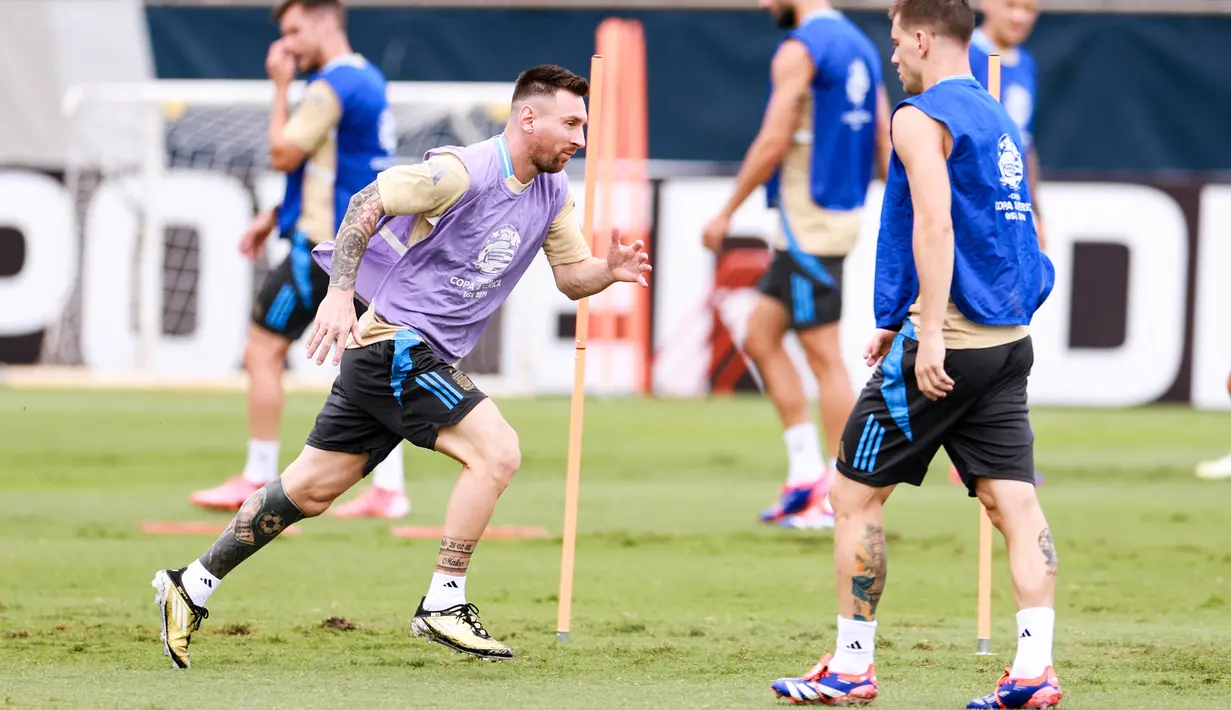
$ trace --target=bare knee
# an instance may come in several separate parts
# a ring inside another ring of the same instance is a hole
[[[989,518],[995,527],[1003,532],[1008,527],[1012,527],[1015,523],[1032,519],[1037,513],[1041,518],[1041,510],[1034,486],[1028,482],[980,478],[976,482],[976,494],[988,514]]]
[[[775,333],[772,328],[755,324],[750,324],[744,346],[744,350],[753,361],[759,363],[765,362],[784,350],[782,341],[783,333]]]
[[[757,302],[748,318],[748,327],[743,349],[753,360],[759,363],[780,353],[785,354],[782,341],[786,331],[786,317],[784,308],[776,299],[759,293]]]
[[[306,517],[316,517],[324,513],[338,496],[329,494],[324,487],[319,485],[308,484],[303,486],[297,487],[292,491],[288,490],[287,495]]]
[[[278,372],[282,370],[285,357],[289,348],[289,340],[260,329],[254,326],[250,331],[244,350],[243,357],[245,368],[250,375],[258,373]]]
[[[491,479],[498,489],[502,492],[511,482],[514,475],[521,466],[521,455],[518,436],[511,426],[506,426],[504,432],[486,443],[471,467],[476,472]]]
[[[322,515],[338,497],[361,479],[368,455],[324,451],[306,446],[304,450],[282,475],[282,483],[287,496],[307,518]]]
[[[838,324],[835,323],[813,329],[801,334],[800,339],[807,357],[810,367],[819,379],[826,377],[845,377],[845,365],[843,361],[838,334]]]
[[[829,494],[830,502],[837,520],[863,517],[866,513],[880,511],[893,487],[877,488],[850,479],[838,472],[834,477]]]

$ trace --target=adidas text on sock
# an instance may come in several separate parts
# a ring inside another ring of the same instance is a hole
[[[181,581],[192,602],[199,607],[204,607],[212,593],[221,585],[221,580],[205,569],[199,560],[194,560],[183,572]]]
[[[874,661],[875,637],[877,622],[865,622],[842,618],[838,616],[838,638],[834,655],[829,667],[832,672],[847,674],[862,674]]]
[[[1022,609],[1017,613],[1018,641],[1017,653],[1010,674],[1014,678],[1030,679],[1039,677],[1047,667],[1053,665],[1052,650],[1054,631],[1055,613],[1053,609],[1044,607]]]
[[[425,609],[431,611],[439,611],[454,606],[467,604],[465,590],[466,577],[447,575],[436,571],[432,577],[428,592],[423,603]]]

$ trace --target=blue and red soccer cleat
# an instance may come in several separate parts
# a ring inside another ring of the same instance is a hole
[[[974,699],[965,706],[969,709],[1015,708],[1050,709],[1058,707],[1063,696],[1054,667],[1048,666],[1039,677],[1031,679],[1012,678],[1008,668],[998,683],[995,691],[981,698]]]
[[[818,484],[811,483],[800,486],[792,486],[784,485],[779,498],[776,503],[763,511],[759,518],[761,522],[771,524],[778,523],[788,516],[800,513],[807,509],[813,499],[814,494],[818,489]]]
[[[835,524],[835,517],[827,496],[819,497],[814,493],[812,500],[804,510],[798,513],[786,516],[776,523],[780,527],[801,530],[814,530],[833,529]]]
[[[857,675],[830,672],[828,666],[832,659],[832,654],[825,654],[808,674],[800,678],[783,678],[774,682],[771,687],[778,697],[785,698],[796,704],[819,704],[835,706],[863,706],[873,702],[877,695],[877,683],[874,664],[870,665],[863,674]]]

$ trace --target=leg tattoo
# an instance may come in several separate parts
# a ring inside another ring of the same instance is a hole
[[[857,568],[852,577],[852,593],[855,598],[854,621],[873,621],[885,584],[887,568],[887,561],[885,551],[885,539],[883,527],[867,524],[856,555]]]
[[[1038,540],[1039,547],[1045,559],[1048,576],[1056,576],[1058,571],[1058,559],[1053,538],[1049,528],[1044,528],[1040,534]]]
[[[251,495],[244,503],[235,517],[209,550],[199,561],[212,574],[220,579],[291,525],[306,517],[285,493],[281,479],[277,478]]]
[[[438,560],[437,571],[443,573],[452,573],[464,576],[467,571],[477,540],[463,540],[447,537],[442,537]]]

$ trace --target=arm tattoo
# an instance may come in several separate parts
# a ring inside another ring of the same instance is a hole
[[[1048,576],[1056,576],[1058,571],[1058,559],[1053,538],[1049,528],[1044,528],[1040,534],[1038,540],[1039,547],[1044,557]]]
[[[235,517],[209,550],[199,561],[212,574],[220,579],[291,525],[306,517],[285,494],[281,478],[277,478],[251,495],[244,503]]]
[[[464,540],[447,537],[442,537],[438,560],[437,571],[445,573],[458,573],[465,575],[478,540]]]
[[[341,223],[336,240],[330,279],[331,286],[336,286],[345,291],[354,291],[359,264],[384,209],[377,183],[373,182],[352,197],[349,204],[348,210]]]
[[[867,524],[863,538],[859,545],[856,557],[858,568],[852,576],[852,592],[855,598],[855,605],[854,621],[873,621],[885,584],[887,569],[887,561],[885,551],[885,537],[883,527]]]

